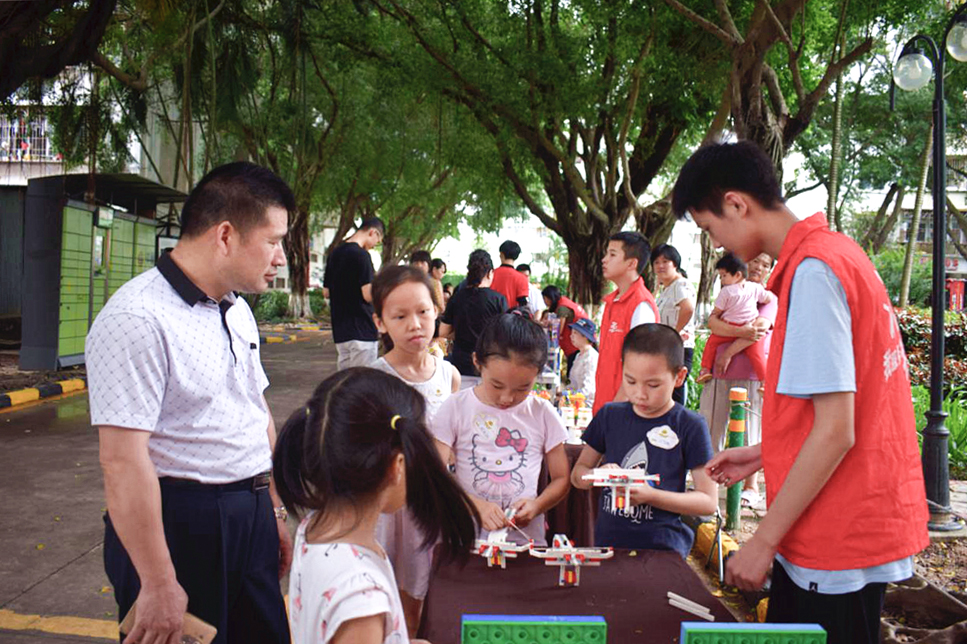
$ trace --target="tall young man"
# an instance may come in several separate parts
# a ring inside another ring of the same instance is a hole
[[[383,222],[378,218],[374,217],[363,220],[356,232],[348,239],[333,250],[326,264],[324,279],[324,293],[330,300],[333,338],[337,351],[337,370],[357,366],[369,366],[377,360],[379,335],[373,320],[371,285],[374,275],[374,268],[369,254],[382,240],[385,228]]]
[[[658,322],[659,316],[655,299],[645,285],[641,276],[649,262],[651,249],[647,240],[639,232],[627,231],[614,234],[610,239],[602,263],[604,277],[615,284],[616,290],[604,298],[605,306],[600,333],[598,368],[596,374],[596,392],[593,410],[595,414],[606,403],[627,401],[622,386],[621,353],[625,337],[631,329],[642,324]]]
[[[779,259],[768,286],[780,299],[768,366],[760,445],[721,451],[706,467],[714,480],[728,486],[763,468],[770,509],[751,540],[731,558],[725,580],[743,589],[761,589],[771,566],[773,573],[767,622],[817,622],[827,630],[829,644],[877,643],[886,583],[908,578],[913,572],[912,555],[927,546],[927,511],[905,353],[892,306],[883,283],[863,250],[846,236],[830,231],[822,213],[800,221],[784,203],[770,158],[752,143],[710,145],[697,151],[684,165],[673,191],[673,209],[679,217],[688,213],[715,241],[748,262],[764,252]]]
[[[270,486],[271,455],[276,430],[262,391],[269,385],[259,359],[259,332],[250,308],[235,292],[264,293],[286,261],[282,243],[295,202],[289,187],[269,170],[241,161],[215,168],[196,185],[182,209],[182,236],[174,250],[159,257],[157,266],[127,282],[114,294],[96,318],[87,339],[86,352],[92,424],[98,428],[107,507],[104,549],[105,567],[123,618],[137,599],[136,622],[126,642],[180,642],[185,610],[217,627],[217,644],[250,642],[289,643],[289,630],[279,582],[291,563],[291,541],[282,504]]]

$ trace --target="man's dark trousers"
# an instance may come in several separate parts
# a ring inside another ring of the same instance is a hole
[[[243,485],[211,486],[161,479],[162,513],[165,535],[179,583],[189,596],[188,611],[219,629],[213,644],[290,643],[288,623],[278,576],[279,554],[279,537],[271,499],[266,488],[255,491]],[[105,515],[106,526],[104,552],[105,570],[113,586],[119,609],[119,619],[123,619],[138,596],[140,584],[136,571],[121,543],[109,518]]]

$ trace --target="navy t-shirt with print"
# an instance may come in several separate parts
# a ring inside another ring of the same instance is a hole
[[[623,468],[644,468],[647,473],[660,475],[659,489],[675,492],[685,492],[686,472],[704,465],[713,456],[705,418],[676,403],[669,412],[657,418],[647,419],[636,414],[629,402],[607,404],[596,414],[583,436],[585,443],[603,456],[601,464],[614,463]],[[647,505],[633,506],[627,517],[621,510],[611,513],[611,488],[603,488],[601,504],[595,526],[595,545],[628,548],[675,550],[685,558],[693,545],[694,533],[682,521],[678,514]]]

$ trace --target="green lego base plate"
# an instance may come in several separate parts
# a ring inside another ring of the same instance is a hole
[[[602,616],[537,616],[515,615],[469,615],[462,616],[461,637],[462,644],[605,644],[607,639],[607,624]]]
[[[682,622],[680,644],[826,644],[827,639],[826,632],[817,624],[774,624],[770,623],[760,624],[712,624],[705,622]]]

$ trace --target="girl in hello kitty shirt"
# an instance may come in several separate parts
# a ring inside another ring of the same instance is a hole
[[[477,386],[454,393],[442,404],[430,427],[444,462],[455,462],[457,479],[475,504],[482,521],[481,539],[491,531],[507,527],[511,521],[538,545],[546,545],[543,513],[561,501],[568,493],[570,470],[563,446],[567,433],[559,416],[548,401],[530,394],[547,356],[547,340],[544,330],[537,324],[518,314],[504,314],[493,319],[480,335],[473,358],[482,379]],[[551,481],[538,496],[537,487],[542,462],[546,462]],[[507,538],[525,544],[527,538],[513,529]]]

